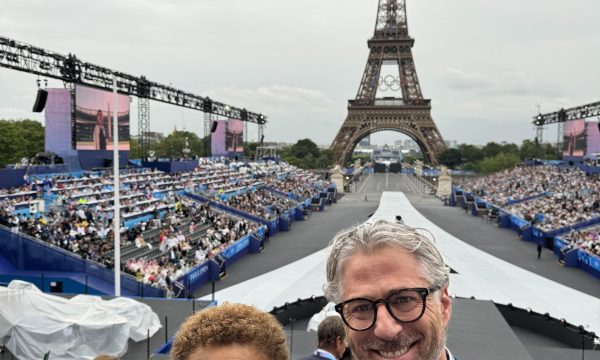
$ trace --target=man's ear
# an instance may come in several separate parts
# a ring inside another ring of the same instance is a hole
[[[441,290],[441,297],[440,302],[442,317],[443,322],[446,327],[448,326],[451,316],[452,310],[452,303],[451,298],[448,291],[448,287],[447,286]]]

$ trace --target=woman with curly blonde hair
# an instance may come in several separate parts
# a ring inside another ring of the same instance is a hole
[[[271,315],[248,305],[227,303],[220,306],[208,308],[189,317],[182,325],[175,338],[171,351],[171,360],[289,360],[284,330],[280,323]]]

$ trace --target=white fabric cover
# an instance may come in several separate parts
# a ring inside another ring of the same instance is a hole
[[[319,324],[328,317],[332,316],[336,316],[341,317],[335,310],[335,304],[332,302],[328,302],[322,310],[311,317],[307,325],[307,332],[313,331],[317,333]]]
[[[137,342],[145,339],[149,329],[151,337],[162,327],[158,317],[149,306],[129,298],[117,298],[107,301],[97,296],[79,295],[69,299],[43,293],[31,283],[15,280],[6,287],[0,287],[0,338],[14,356],[22,360],[42,360],[45,353],[50,351],[50,360],[91,359],[101,353],[122,356],[127,350],[127,343],[129,338]]]

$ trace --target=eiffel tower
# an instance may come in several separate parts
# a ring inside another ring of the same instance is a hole
[[[347,117],[337,134],[331,146],[335,162],[342,165],[350,158],[355,147],[361,139],[375,132],[389,130],[401,132],[416,141],[426,161],[436,166],[438,156],[446,148],[442,137],[431,116],[431,100],[423,98],[416,72],[412,54],[414,39],[409,36],[406,12],[406,0],[379,0],[374,36],[367,42],[370,52],[356,98],[349,101]],[[382,75],[382,66],[392,67],[397,75]],[[393,92],[396,96],[377,97],[378,89],[380,94],[388,91]]]

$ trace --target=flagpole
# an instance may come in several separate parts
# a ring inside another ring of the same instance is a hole
[[[120,279],[121,267],[120,240],[120,191],[119,164],[119,144],[118,121],[118,117],[117,110],[118,106],[117,85],[116,77],[113,73],[113,96],[114,100],[113,109],[113,135],[112,139],[113,145],[113,180],[114,202],[113,207],[114,211],[113,222],[114,252],[114,269],[115,277],[114,282],[115,288],[114,293],[115,297],[121,297],[121,277]]]

